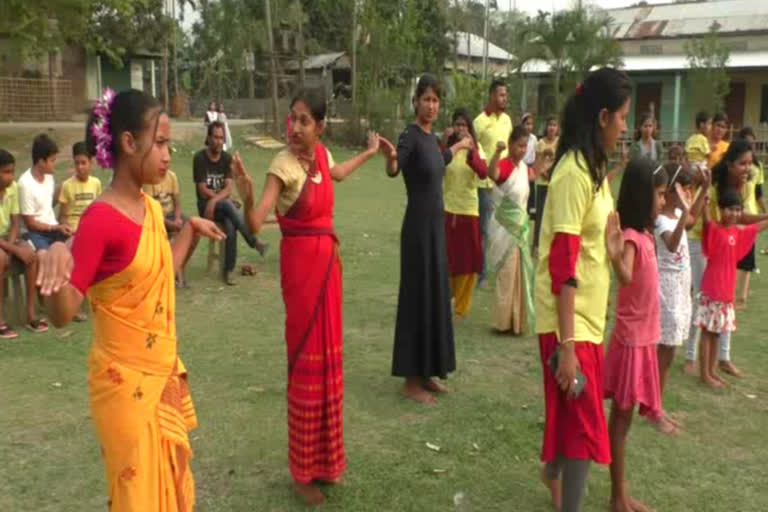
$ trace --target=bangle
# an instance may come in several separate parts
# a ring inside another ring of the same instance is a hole
[[[571,337],[564,340],[559,343],[562,347],[563,346],[570,343],[575,343],[575,338]]]

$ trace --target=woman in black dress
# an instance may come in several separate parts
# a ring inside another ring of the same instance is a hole
[[[435,399],[429,392],[438,393],[448,391],[432,377],[444,379],[455,370],[455,357],[445,236],[442,184],[445,168],[456,151],[472,148],[471,138],[462,139],[448,149],[441,149],[437,138],[432,132],[432,125],[438,115],[440,102],[440,89],[434,76],[426,74],[419,79],[414,100],[417,121],[408,126],[400,136],[396,150],[388,144],[387,175],[394,177],[402,170],[408,197],[408,202],[401,232],[401,274],[392,370],[393,376],[406,377],[403,392],[406,397],[428,404],[434,403]]]

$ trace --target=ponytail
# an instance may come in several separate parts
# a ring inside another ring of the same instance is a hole
[[[564,108],[561,124],[561,133],[554,164],[553,174],[561,158],[570,151],[580,152],[586,161],[588,171],[596,190],[600,189],[605,177],[608,157],[600,141],[600,128],[598,121],[601,110],[606,109],[612,113],[618,111],[631,95],[631,84],[627,75],[622,71],[611,68],[604,67],[589,74],[585,80],[568,99]]]

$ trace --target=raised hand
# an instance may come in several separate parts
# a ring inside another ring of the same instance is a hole
[[[63,242],[56,242],[50,246],[48,250],[41,250],[37,252],[38,264],[38,272],[36,285],[40,288],[41,295],[48,296],[58,292],[70,279],[74,262],[69,248]]]
[[[496,152],[500,154],[501,153],[506,150],[506,143],[503,141],[501,140],[497,142],[496,147]]]
[[[454,133],[454,131],[453,127],[449,127],[445,129],[443,135],[444,140],[446,140],[451,137]]]
[[[474,148],[474,141],[471,136],[467,136],[463,138],[462,138],[455,146],[457,150],[461,150],[463,149],[470,150]]]
[[[189,222],[192,228],[195,232],[201,236],[218,241],[222,240],[227,237],[214,222],[198,217],[194,217],[189,220]]]
[[[232,176],[239,194],[244,203],[247,203],[253,200],[253,195],[254,195],[252,179],[248,173],[240,156],[239,151],[236,151],[233,156],[232,165]]]
[[[607,221],[605,235],[605,243],[609,258],[613,260],[620,258],[623,252],[624,242],[624,238],[621,231],[620,218],[618,212],[613,212],[609,214]]]
[[[389,140],[382,136],[379,136],[379,149],[388,160],[392,160],[397,158],[397,154],[395,146]]]
[[[701,174],[701,186],[708,190],[712,182],[712,171],[706,167],[698,167]]]
[[[379,151],[380,145],[380,137],[378,133],[370,131],[367,134],[367,148],[370,153],[374,154]]]
[[[675,182],[675,191],[679,200],[682,210],[686,213],[690,211],[691,206],[688,200],[688,196],[685,190],[679,182]]]

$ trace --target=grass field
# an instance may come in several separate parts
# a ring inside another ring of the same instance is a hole
[[[489,328],[492,291],[478,291],[470,318],[455,327],[458,370],[448,383],[456,390],[428,409],[399,397],[399,382],[389,376],[399,272],[399,231],[406,200],[402,180],[386,178],[379,158],[336,187],[336,227],[342,243],[345,293],[344,300],[346,387],[345,428],[349,467],[344,487],[331,489],[325,511],[549,511],[547,494],[538,482],[538,456],[544,419],[537,340],[494,335]],[[180,351],[187,367],[201,426],[192,432],[198,511],[291,511],[304,509],[292,493],[287,465],[283,307],[279,288],[278,231],[272,226],[262,236],[273,245],[265,260],[240,243],[239,263],[252,263],[260,269],[256,277],[239,277],[237,287],[224,287],[216,275],[204,273],[207,243],[201,243],[188,268],[190,288],[177,293]],[[681,373],[680,356],[673,369],[665,406],[685,421],[686,433],[678,439],[666,439],[639,420],[630,433],[628,475],[635,494],[661,511],[765,511],[768,507],[766,470],[768,419],[768,348],[764,312],[766,280],[755,275],[749,309],[739,314],[740,330],[733,336],[733,357],[748,375],[721,392],[707,391]],[[24,331],[19,339],[0,343],[0,512],[105,511],[104,473],[89,417],[85,361],[90,341],[90,324],[70,326],[39,336]],[[181,182],[185,212],[193,212],[192,155],[202,140],[202,130],[178,134],[172,164]],[[584,511],[607,510],[609,483],[607,468],[593,467]],[[17,175],[28,167],[31,132],[0,132],[0,145],[18,156]],[[234,134],[255,182],[260,183],[272,154],[242,143],[243,128]],[[52,133],[62,146],[58,178],[70,167],[69,146],[82,132],[65,130]],[[338,162],[350,153],[336,148],[333,155]],[[439,453],[426,448],[426,441],[441,446]]]

